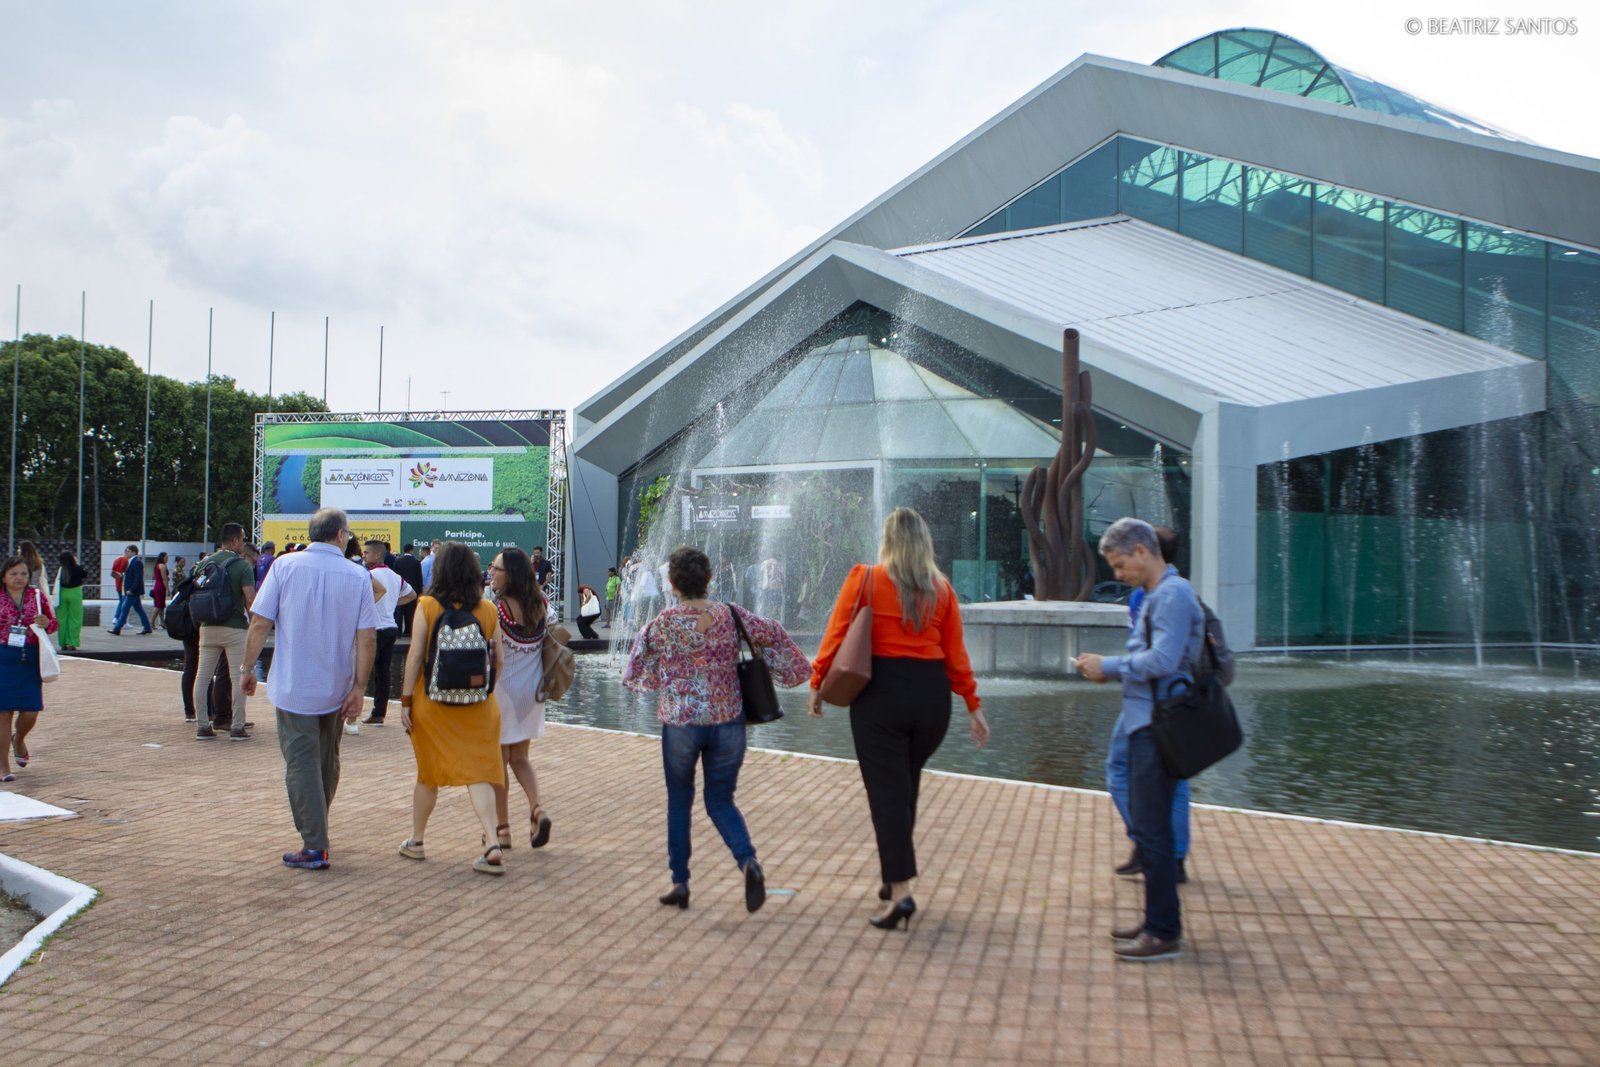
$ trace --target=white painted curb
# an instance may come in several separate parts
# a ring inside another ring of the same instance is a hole
[[[96,890],[43,869],[0,853],[0,888],[10,895],[24,901],[32,910],[46,917],[25,934],[19,943],[0,956],[0,985],[16,971],[43,945],[46,939],[76,914],[88,906],[99,895]]]

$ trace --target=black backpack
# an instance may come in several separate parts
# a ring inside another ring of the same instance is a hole
[[[438,703],[463,705],[482,702],[493,692],[495,683],[491,663],[490,641],[472,611],[446,607],[434,624],[430,635],[424,675],[427,695]]]
[[[1235,676],[1235,665],[1234,656],[1227,642],[1220,619],[1215,614],[1208,605],[1201,601],[1204,618],[1203,637],[1212,654],[1213,671],[1224,686],[1230,686]]]
[[[192,619],[190,600],[194,580],[191,576],[177,586],[174,596],[168,603],[163,614],[163,625],[168,636],[178,640],[185,640],[198,635],[198,624]]]
[[[220,561],[214,556],[203,561],[189,581],[192,587],[188,600],[190,616],[195,624],[221,624],[231,620],[235,611],[235,603],[227,568],[235,561],[243,558],[235,555],[231,559]]]

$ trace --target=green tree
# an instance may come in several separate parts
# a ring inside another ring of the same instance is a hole
[[[211,380],[211,533],[202,530],[205,487],[206,385],[157,375],[150,382],[149,537],[164,540],[209,540],[223,521],[248,522],[251,512],[254,416],[267,408],[267,397],[240,390],[233,379],[215,374]],[[77,526],[79,343],[74,337],[33,334],[17,342],[0,343],[0,410],[9,410],[12,400],[11,361],[20,357],[19,416],[17,422],[17,538],[74,537]],[[142,529],[146,374],[127,354],[111,346],[84,345],[83,535],[86,540],[137,539]],[[325,411],[320,401],[301,392],[275,397],[273,408],[280,411]],[[9,479],[9,454],[3,476]]]

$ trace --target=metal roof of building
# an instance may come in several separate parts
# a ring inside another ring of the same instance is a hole
[[[1226,401],[1259,407],[1529,365],[1536,361],[1368,302],[1323,285],[1130,218],[1116,217],[1031,231],[894,250],[889,253],[1038,319],[1079,328],[1087,342],[1105,347]]]

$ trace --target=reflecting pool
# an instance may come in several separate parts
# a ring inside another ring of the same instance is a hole
[[[1200,802],[1600,852],[1600,685],[1565,660],[1562,669],[1538,669],[1522,659],[1490,660],[1483,669],[1451,659],[1419,656],[1416,660],[1357,658],[1245,658],[1232,692],[1247,734],[1246,748],[1193,781],[1194,799]],[[1102,789],[1106,743],[1118,709],[1118,691],[1078,679],[987,678],[979,686],[994,736],[984,752],[975,752],[957,713],[950,736],[929,765],[934,769],[1068,786]],[[656,734],[655,697],[634,695],[620,686],[620,662],[612,656],[582,655],[575,684],[563,702],[547,709],[550,721]],[[805,717],[805,690],[780,691],[786,718],[751,730],[753,746],[853,759],[846,711],[831,708],[822,722]]]

